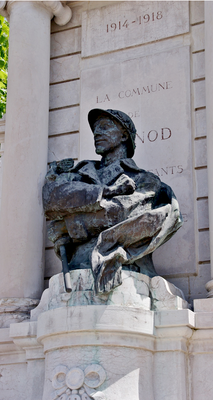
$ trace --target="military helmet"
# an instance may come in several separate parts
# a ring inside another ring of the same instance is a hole
[[[136,147],[135,143],[136,129],[134,124],[130,117],[128,115],[121,111],[109,109],[105,110],[99,109],[91,109],[88,115],[88,120],[91,128],[94,133],[94,125],[98,118],[103,117],[109,117],[107,118],[113,119],[121,124],[126,130],[129,136],[129,137],[127,141],[127,155],[130,159],[134,154],[135,148]]]

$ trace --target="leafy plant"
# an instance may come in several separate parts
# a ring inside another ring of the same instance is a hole
[[[6,111],[7,86],[7,78],[8,72],[7,74],[8,66],[8,58],[9,36],[9,24],[5,18],[1,16],[0,17],[0,119]]]

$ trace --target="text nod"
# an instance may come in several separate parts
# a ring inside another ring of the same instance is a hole
[[[172,134],[172,132],[170,128],[166,127],[162,128],[158,129],[160,130],[151,130],[147,133],[143,132],[142,135],[137,134],[138,137],[142,143],[145,143],[145,141],[148,141],[152,143],[157,141],[158,140],[167,140],[171,138]]]

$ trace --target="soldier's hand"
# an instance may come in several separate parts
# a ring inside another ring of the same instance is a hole
[[[70,254],[72,245],[72,241],[70,237],[67,235],[68,236],[63,236],[57,239],[54,243],[54,250],[57,256],[61,259],[60,252],[60,246],[63,245],[65,246],[67,253],[68,262],[70,259]]]
[[[107,197],[111,198],[110,197],[122,195],[126,195],[134,193],[136,186],[135,182],[131,178],[124,174],[122,174],[116,181],[113,186],[105,187],[103,193],[103,197],[107,198]]]

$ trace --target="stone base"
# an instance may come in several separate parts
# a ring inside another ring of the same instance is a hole
[[[65,293],[63,273],[53,276],[50,280],[49,289],[46,289],[42,296],[39,306],[31,311],[31,319],[36,320],[41,312],[60,307],[68,306],[101,305],[112,305],[119,306],[134,307],[146,310],[158,310],[185,309],[190,307],[184,299],[182,291],[161,277],[150,278],[143,274],[131,271],[122,270],[122,284],[108,294],[96,295],[94,291],[94,280],[91,270],[87,269],[75,270],[70,272],[72,288],[72,293]]]
[[[189,391],[191,400],[205,400],[208,392],[209,399],[213,397],[212,368],[213,328],[213,299],[196,300],[194,304],[194,312],[187,309],[178,309],[179,290],[160,277],[139,279],[137,273],[123,272],[124,285],[118,288],[105,299],[94,299],[89,271],[75,271],[72,275],[73,292],[70,294],[64,293],[62,274],[52,277],[50,284],[50,288],[44,292],[39,306],[31,312],[33,319],[11,324],[9,328],[0,329],[1,398],[5,400],[15,400],[18,396],[20,400],[87,400],[91,399],[108,400],[141,400],[145,398],[149,400],[187,400]],[[151,294],[150,309],[145,309],[144,301],[148,292],[148,287]],[[126,291],[131,287],[131,297]],[[73,304],[75,298],[79,305]],[[159,311],[157,307],[165,307]],[[174,309],[168,309],[169,304]]]
[[[19,326],[27,332],[31,332],[28,342],[28,353],[31,345],[35,348],[35,339],[38,347],[43,348],[45,356],[45,380],[42,400],[87,400],[92,399],[107,400],[116,400],[120,398],[124,400],[137,400],[144,397],[144,392],[149,400],[157,399],[155,392],[155,383],[153,379],[153,353],[156,348],[156,337],[157,331],[161,331],[161,325],[154,311],[167,310],[181,310],[185,315],[187,322],[189,310],[182,310],[188,306],[180,290],[160,277],[149,278],[145,275],[131,271],[122,271],[122,284],[110,293],[105,295],[96,295],[94,291],[94,282],[92,272],[88,270],[76,270],[70,272],[72,287],[72,293],[66,293],[64,288],[63,273],[51,277],[49,289],[44,292],[38,307],[31,311],[31,327],[26,328]],[[27,346],[26,338],[15,325],[11,325],[11,335],[18,346]],[[36,338],[32,335],[36,324],[37,328]]]

